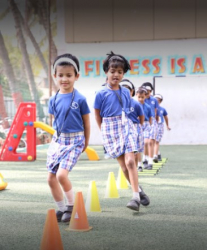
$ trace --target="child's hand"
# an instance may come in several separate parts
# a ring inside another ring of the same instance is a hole
[[[168,130],[172,130],[171,129],[168,125],[167,128]]]
[[[85,145],[82,151],[82,153],[85,151],[88,145]]]

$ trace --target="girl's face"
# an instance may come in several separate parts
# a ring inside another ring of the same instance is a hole
[[[73,87],[76,80],[77,81],[79,77],[79,74],[76,75],[75,72],[75,70],[73,66],[57,66],[56,69],[56,74],[54,76],[58,85],[60,89],[60,93],[70,93],[73,91]]]
[[[143,94],[137,93],[137,97],[138,101],[142,104],[144,104],[144,103],[146,96],[143,92]]]
[[[113,88],[117,89],[119,88],[119,84],[122,79],[123,79],[124,73],[123,68],[121,67],[114,68],[110,67],[108,71],[107,73],[106,71],[107,78],[108,76],[108,81],[107,81],[111,86]]]
[[[151,90],[147,90],[146,98],[148,99],[149,98],[151,94]]]

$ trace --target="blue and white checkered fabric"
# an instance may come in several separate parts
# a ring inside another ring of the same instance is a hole
[[[137,138],[138,146],[138,152],[140,153],[144,151],[144,134],[141,124],[134,124],[137,130],[138,134],[138,140]]]
[[[104,117],[102,121],[101,130],[102,134],[102,138],[104,146],[107,152],[112,158],[116,158],[123,154],[131,152],[137,152],[138,148],[137,141],[137,135],[138,137],[137,131],[132,121],[126,116],[125,121],[123,126],[122,124],[122,120],[121,116],[116,116],[114,117]]]
[[[158,132],[156,137],[156,141],[159,142],[160,142],[163,136],[164,132],[164,123],[158,123]]]
[[[65,169],[69,171],[71,171],[74,166],[77,162],[81,154],[85,144],[85,141],[84,132],[79,132],[75,133],[61,133],[61,134],[56,145],[57,145],[56,149],[55,150],[51,149],[54,147],[56,138],[56,134],[54,134],[49,148],[47,154],[47,161],[46,165],[49,172],[56,174],[59,167]]]
[[[153,117],[152,118],[152,123],[149,137],[150,139],[154,139],[155,140],[156,139],[157,131],[158,127],[156,119]]]
[[[150,128],[150,123],[147,121],[145,121],[142,127],[144,134],[144,139],[149,139],[151,127]]]

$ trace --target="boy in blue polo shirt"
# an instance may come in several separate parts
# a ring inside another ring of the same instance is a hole
[[[160,151],[159,150],[159,145],[163,136],[164,132],[164,120],[166,124],[168,130],[171,130],[170,126],[169,128],[168,114],[165,108],[161,107],[160,105],[163,100],[163,96],[159,94],[156,94],[154,97],[156,98],[159,104],[157,115],[158,115],[158,130],[155,143],[155,157],[157,157],[160,162],[162,160]]]

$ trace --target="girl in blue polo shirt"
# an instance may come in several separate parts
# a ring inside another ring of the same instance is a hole
[[[169,126],[168,114],[165,108],[161,107],[160,105],[163,100],[163,96],[159,94],[154,95],[154,96],[157,100],[159,104],[158,111],[157,110],[158,120],[158,130],[156,138],[155,147],[155,158],[157,155],[158,160],[160,161],[162,160],[160,151],[159,150],[159,146],[164,133],[164,121],[166,124],[166,126],[168,130],[172,130],[171,129]]]
[[[128,202],[127,207],[134,210],[139,211],[140,203],[140,197],[138,185],[138,175],[135,160],[135,153],[138,149],[137,140],[137,131],[133,123],[128,117],[131,106],[131,100],[129,90],[119,85],[120,81],[122,80],[124,75],[130,68],[128,61],[123,56],[115,54],[111,52],[104,61],[103,65],[103,69],[108,78],[107,86],[96,93],[94,105],[95,113],[95,117],[98,125],[101,130],[102,138],[104,146],[108,154],[113,158],[117,158],[118,161],[127,179],[131,185],[133,193],[132,199]]]

